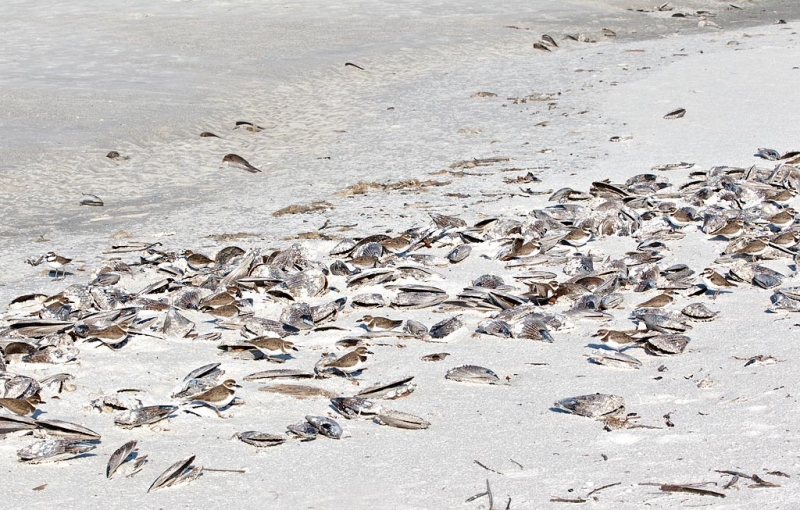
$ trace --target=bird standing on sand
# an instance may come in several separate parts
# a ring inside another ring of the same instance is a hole
[[[711,268],[705,268],[701,274],[703,282],[707,289],[714,292],[712,299],[716,299],[716,297],[720,292],[729,290],[738,286],[737,285],[729,281],[722,275]]]
[[[217,415],[221,418],[226,418],[220,412],[220,410],[230,405],[235,397],[235,388],[240,388],[241,386],[237,384],[235,380],[227,379],[220,384],[201,393],[191,396],[186,402],[186,404],[196,403],[214,409]]]

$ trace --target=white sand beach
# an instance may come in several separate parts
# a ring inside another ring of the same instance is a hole
[[[620,185],[635,175],[654,174],[674,185],[653,195],[635,235],[593,233],[593,240],[578,249],[559,244],[569,261],[577,251],[605,269],[666,224],[666,201],[684,206],[691,197],[677,188],[688,182],[712,178],[721,166],[767,173],[784,162],[757,158],[757,150],[800,151],[795,122],[800,74],[799,7],[781,1],[685,1],[657,11],[658,2],[622,1],[451,2],[433,7],[415,0],[386,3],[350,1],[332,3],[163,1],[108,3],[83,0],[44,7],[20,1],[3,2],[0,13],[8,26],[0,46],[0,242],[0,347],[21,339],[6,327],[40,316],[40,307],[5,306],[21,295],[83,289],[112,258],[131,266],[112,287],[128,295],[115,306],[123,309],[146,286],[169,276],[176,286],[193,284],[200,275],[181,260],[184,249],[210,256],[231,245],[261,257],[298,245],[312,266],[346,258],[329,254],[342,240],[436,229],[430,214],[461,218],[465,223],[400,255],[435,255],[425,260],[385,253],[386,268],[414,265],[434,273],[428,278],[400,278],[392,284],[417,283],[442,289],[452,301],[480,275],[501,275],[517,297],[528,292],[524,273],[550,271],[564,288],[573,276],[561,264],[513,265],[528,254],[499,260],[514,236],[467,243],[475,223],[496,218],[529,226],[554,192],[567,187],[587,194],[596,180]],[[79,423],[102,436],[87,455],[54,463],[21,463],[17,452],[49,434],[44,430],[11,432],[0,441],[0,463],[7,507],[286,508],[639,508],[646,507],[794,508],[800,500],[797,316],[787,311],[767,313],[774,291],[799,286],[792,254],[779,251],[759,263],[782,274],[780,286],[767,289],[739,282],[733,292],[704,293],[699,273],[711,265],[723,273],[756,257],[722,255],[728,242],[702,231],[704,213],[743,214],[750,202],[724,199],[726,190],[768,189],[741,170],[714,189],[720,200],[703,204],[693,225],[664,238],[656,269],[685,263],[696,286],[672,292],[671,313],[697,301],[720,313],[712,322],[691,322],[690,343],[681,354],[655,357],[636,347],[625,351],[643,363],[637,370],[591,364],[586,357],[609,351],[593,335],[599,329],[645,329],[629,318],[635,307],[664,290],[635,291],[636,280],[618,289],[625,302],[599,319],[574,313],[575,296],[560,297],[540,311],[566,315],[568,324],[551,331],[553,343],[481,333],[493,310],[462,308],[353,308],[352,297],[370,291],[395,300],[398,290],[385,285],[349,286],[345,276],[327,274],[328,289],[314,296],[291,296],[239,284],[256,317],[278,321],[293,302],[317,305],[348,299],[334,322],[285,337],[299,348],[283,365],[220,354],[218,344],[243,342],[244,334],[205,311],[177,306],[198,334],[221,333],[216,342],[164,333],[163,311],[139,309],[136,320],[156,317],[117,351],[74,336],[77,359],[61,364],[28,362],[7,353],[3,388],[15,374],[37,379],[68,372],[75,391],[44,390],[34,418]],[[209,410],[181,406],[164,421],[127,430],[113,424],[120,411],[100,412],[91,402],[120,390],[147,405],[180,405],[171,395],[190,371],[215,362],[242,386],[226,420]],[[414,393],[379,404],[429,421],[428,429],[408,430],[341,416],[324,397],[300,399],[259,389],[280,382],[309,385],[341,397],[407,376],[414,376]],[[360,336],[371,352],[361,374],[295,381],[246,380],[249,374],[281,368],[312,371],[323,353],[345,354],[337,341]],[[554,410],[556,400],[596,393],[623,396],[628,423],[618,426]],[[457,315],[464,325],[440,341],[396,332],[371,338],[360,321],[366,314],[433,324]],[[309,415],[329,416],[341,425],[344,437],[303,442],[288,436],[285,428]],[[111,453],[131,439],[149,460],[135,476],[105,479]],[[147,493],[153,481],[174,462],[191,456],[206,470],[194,481]],[[140,261],[145,252],[118,248],[141,242],[173,256],[184,276],[171,275]],[[447,381],[445,373],[464,364],[494,370],[502,385]],[[63,280],[27,262],[49,252],[72,258]],[[255,448],[232,436],[251,429],[288,437],[279,447]],[[226,154],[237,154],[262,171],[255,174],[221,164]],[[450,264],[442,257],[463,241],[473,250],[465,260]],[[85,316],[74,301],[68,331]],[[103,207],[81,206],[86,193],[100,197]],[[573,201],[599,214],[602,200]],[[545,33],[559,45],[535,50]],[[443,361],[421,361],[421,356],[449,352]],[[652,168],[684,162],[694,164],[663,172]],[[680,107],[687,111],[678,119],[663,118]],[[174,303],[175,293],[149,296]]]

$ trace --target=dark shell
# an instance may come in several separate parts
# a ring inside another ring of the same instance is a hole
[[[317,431],[320,434],[333,439],[340,439],[343,433],[341,426],[334,420],[327,417],[310,415],[306,417],[307,422],[311,424]]]
[[[460,328],[464,326],[463,322],[460,320],[460,316],[457,316],[441,321],[430,328],[429,333],[432,338],[439,339],[445,338]]]

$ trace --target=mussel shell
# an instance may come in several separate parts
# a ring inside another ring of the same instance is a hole
[[[367,308],[378,307],[383,307],[386,303],[383,296],[378,293],[362,293],[351,297],[351,305],[354,306]]]
[[[507,322],[500,320],[493,319],[491,320],[485,321],[479,324],[478,328],[478,332],[502,338],[507,338],[512,336],[511,327]]]
[[[362,418],[366,419],[370,419],[383,410],[382,406],[370,400],[356,396],[354,397],[348,397],[344,398],[340,397],[331,399],[331,405],[343,416],[348,419]]]
[[[566,411],[570,413],[591,418],[600,418],[611,415],[622,413],[625,407],[624,397],[608,394],[597,394],[585,395],[563,399],[555,403],[555,407]]]
[[[258,447],[270,447],[282,444],[287,441],[287,437],[282,435],[278,435],[255,431],[244,431],[236,434],[237,439],[250,445]]]
[[[171,307],[165,316],[163,330],[165,335],[177,338],[185,338],[195,327],[194,323],[178,312],[176,308]]]
[[[463,244],[458,246],[457,246],[447,254],[447,259],[452,263],[457,263],[462,261],[468,257],[471,253],[472,249],[470,245]]]
[[[459,382],[465,382],[487,384],[500,384],[500,380],[496,373],[487,368],[474,365],[463,365],[449,370],[444,378]]]
[[[303,421],[298,423],[287,426],[287,430],[291,433],[297,437],[302,441],[310,441],[316,439],[317,435],[317,429],[312,424],[307,421]]]
[[[588,358],[590,362],[601,365],[609,366],[617,368],[637,369],[642,366],[642,362],[632,356],[621,352],[612,351],[607,353],[600,353],[593,355]]]
[[[392,427],[406,429],[425,429],[430,426],[430,422],[411,414],[389,409],[384,409],[377,415],[376,422]]]
[[[215,255],[214,260],[218,266],[222,266],[234,263],[237,258],[242,256],[246,253],[244,250],[236,246],[229,246],[222,249]]]
[[[414,379],[414,376],[409,376],[387,383],[378,383],[363,390],[356,394],[357,397],[366,398],[371,398],[394,399],[409,395],[416,389],[416,385],[408,383]]]
[[[343,433],[341,426],[334,420],[327,417],[309,415],[305,417],[307,422],[311,424],[317,431],[320,434],[333,439],[340,439]]]
[[[464,326],[463,322],[460,320],[460,316],[456,316],[441,321],[430,328],[429,333],[432,338],[439,339],[445,338],[460,328]]]
[[[37,464],[47,462],[53,462],[72,458],[92,450],[96,448],[96,445],[83,441],[77,441],[61,439],[51,439],[37,442],[16,452],[21,462],[32,464]]]
[[[690,340],[690,338],[684,335],[670,334],[662,334],[647,338],[645,345],[646,350],[649,354],[658,355],[668,355],[679,354],[684,351]]]
[[[178,406],[164,405],[157,405],[131,409],[118,414],[113,421],[118,427],[129,429],[141,426],[155,423],[164,419],[177,410]]]
[[[719,312],[711,311],[705,304],[697,302],[699,303],[693,303],[688,305],[681,310],[681,313],[693,320],[700,321],[710,321],[716,318],[719,314]]]

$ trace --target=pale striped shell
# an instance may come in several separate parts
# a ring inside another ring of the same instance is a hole
[[[465,382],[487,384],[500,384],[500,380],[496,373],[487,368],[474,365],[464,365],[462,366],[456,367],[448,371],[445,377],[447,379],[459,382]]]
[[[614,395],[595,393],[597,394],[585,395],[563,399],[555,403],[555,407],[577,415],[592,418],[601,418],[622,413],[625,407],[625,402],[623,397]]]

